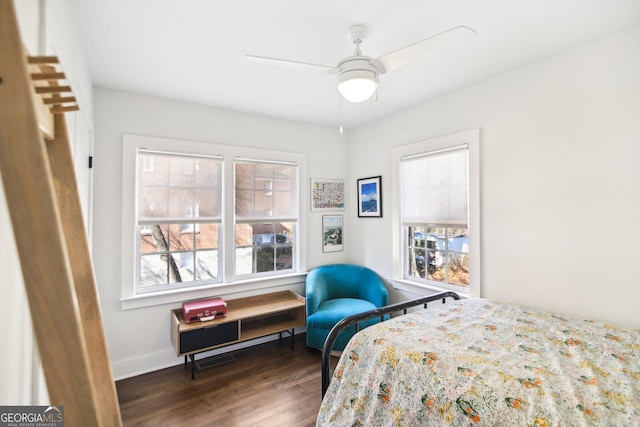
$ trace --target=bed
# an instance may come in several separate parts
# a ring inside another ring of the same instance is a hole
[[[551,314],[539,310],[482,299],[467,299],[448,302],[406,314],[364,329],[354,336],[345,349],[334,371],[330,384],[323,384],[324,397],[317,419],[317,426],[473,425],[564,426],[583,425],[640,426],[640,331],[604,323]],[[323,372],[327,369],[323,355]]]

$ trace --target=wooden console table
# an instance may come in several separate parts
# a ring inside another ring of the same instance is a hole
[[[189,355],[191,363],[191,377],[195,379],[195,354],[217,348],[277,333],[288,332],[291,336],[291,344],[292,350],[294,343],[294,327],[305,325],[305,298],[290,291],[278,292],[231,300],[227,300],[227,315],[210,321],[186,323],[183,318],[181,309],[175,309],[171,311],[171,336],[174,347],[178,356],[185,356],[185,366]]]

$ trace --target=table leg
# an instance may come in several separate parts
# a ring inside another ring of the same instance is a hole
[[[195,378],[195,354],[190,354],[192,355],[189,355],[191,363],[191,379],[194,380]]]
[[[291,349],[293,352],[295,343],[295,338],[294,331],[295,333],[295,328],[292,328],[291,333],[290,331],[291,339]]]

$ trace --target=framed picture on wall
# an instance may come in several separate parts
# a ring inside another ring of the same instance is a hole
[[[325,179],[311,178],[311,211],[344,210],[344,180],[338,179]]]
[[[323,245],[323,252],[334,252],[343,250],[343,215],[323,215],[322,221]]]
[[[358,209],[358,217],[382,217],[382,201],[381,176],[374,177],[357,179]]]

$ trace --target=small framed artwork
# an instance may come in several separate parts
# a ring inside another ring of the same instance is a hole
[[[381,176],[374,177],[357,179],[358,209],[358,217],[382,217],[382,201]]]
[[[323,252],[335,252],[343,250],[343,215],[323,215],[322,221],[323,243]]]
[[[323,179],[311,178],[311,211],[344,210],[344,180],[338,179]]]

